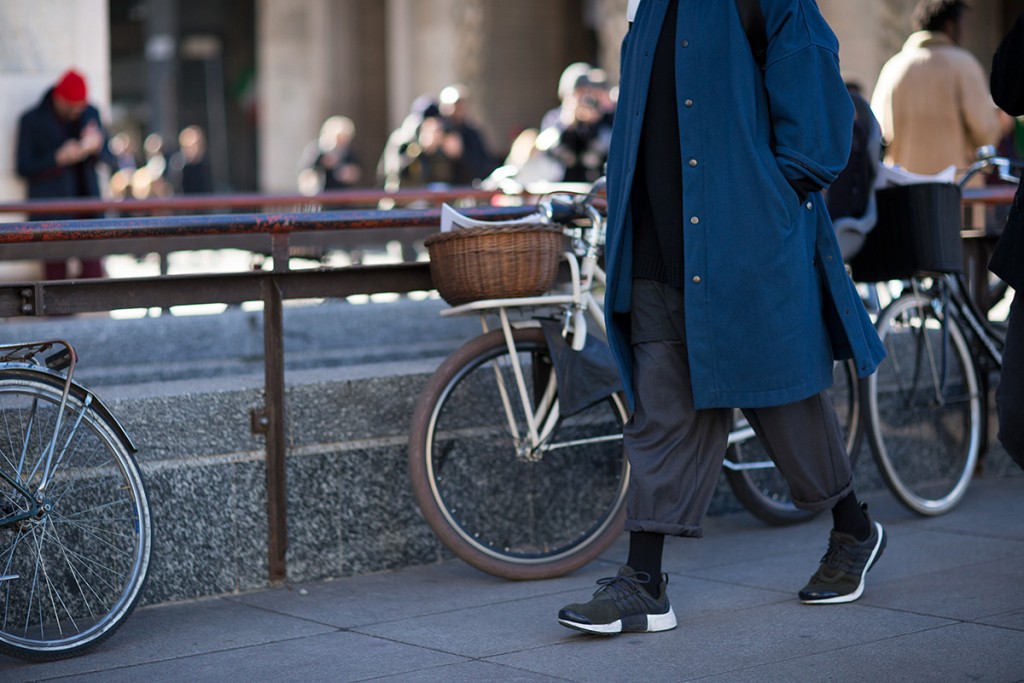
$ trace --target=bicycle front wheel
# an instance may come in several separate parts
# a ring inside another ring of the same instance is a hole
[[[32,660],[47,661],[77,655],[107,638],[122,624],[137,603],[148,567],[151,541],[151,520],[143,483],[129,446],[108,415],[93,408],[91,395],[79,386],[73,385],[62,415],[58,418],[64,381],[46,373],[26,368],[0,372],[0,652]]]
[[[725,465],[726,478],[734,494],[747,510],[766,523],[777,526],[799,523],[815,517],[818,513],[796,507],[790,496],[788,483],[776,467],[739,410],[736,410],[735,424],[730,436]],[[857,377],[854,363],[850,360],[834,363],[833,384],[828,393],[843,431],[846,446],[851,462],[855,462],[863,436],[860,403],[861,380]]]
[[[409,465],[413,492],[424,517],[441,541],[458,557],[485,572],[512,579],[537,579],[563,575],[598,557],[619,535],[624,521],[628,468],[622,443],[622,426],[627,414],[622,396],[613,395],[572,416],[561,416],[539,445],[531,442],[509,350],[501,329],[473,339],[450,356],[432,377],[418,401],[410,430]],[[545,338],[540,328],[515,329],[514,341],[532,409],[557,402],[557,385]]]
[[[907,507],[923,515],[938,515],[951,510],[965,494],[977,461],[982,435],[983,401],[975,366],[967,343],[957,321],[925,296],[910,294],[900,298],[884,310],[877,324],[878,332],[888,355],[869,380],[866,395],[869,440],[881,473],[895,495]]]

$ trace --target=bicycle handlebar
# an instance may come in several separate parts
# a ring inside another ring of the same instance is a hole
[[[605,237],[604,215],[601,210],[604,196],[605,181],[602,177],[594,183],[590,191],[586,194],[554,193],[542,197],[537,204],[538,212],[547,224],[561,226],[566,235],[573,238],[573,248],[578,256],[589,256],[596,259],[604,245]],[[586,228],[575,223],[580,220],[587,222]]]
[[[1013,160],[1006,157],[999,156],[994,145],[987,145],[977,148],[976,153],[976,161],[968,168],[957,182],[960,187],[964,187],[971,178],[987,168],[994,167],[998,170],[999,178],[1010,183],[1019,184],[1024,165],[1024,161]]]

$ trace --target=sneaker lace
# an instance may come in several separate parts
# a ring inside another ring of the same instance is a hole
[[[825,554],[821,559],[821,563],[832,569],[837,569],[847,573],[853,573],[858,559],[857,549],[849,544],[842,542],[834,536],[829,539],[828,549]]]
[[[603,592],[607,593],[612,599],[630,596],[635,594],[639,591],[644,590],[643,585],[651,582],[651,576],[645,572],[637,572],[630,575],[619,575],[612,577],[602,578],[597,580],[597,584],[600,586],[594,594],[595,596]]]

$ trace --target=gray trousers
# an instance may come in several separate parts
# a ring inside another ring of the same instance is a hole
[[[701,537],[703,520],[718,482],[732,422],[731,408],[696,410],[693,404],[682,304],[682,291],[649,280],[634,280],[632,322],[635,410],[624,429],[624,444],[631,467],[626,530]],[[852,490],[852,472],[838,420],[826,393],[819,394],[789,405],[743,410],[759,439],[790,486],[793,502],[801,508],[816,510],[829,509]]]

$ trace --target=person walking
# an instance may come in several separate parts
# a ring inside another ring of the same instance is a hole
[[[734,406],[742,410],[789,484],[794,503],[807,510],[831,510],[834,525],[824,557],[798,596],[806,604],[849,603],[862,595],[865,575],[886,548],[886,534],[855,496],[851,468],[838,422],[827,395],[835,358],[854,357],[859,375],[870,375],[885,354],[845,268],[821,193],[845,166],[852,146],[853,108],[839,69],[837,40],[812,0],[757,2],[768,38],[763,73],[754,57],[735,3],[726,1],[640,0],[623,44],[621,84],[608,165],[608,196],[606,312],[610,341],[632,413],[624,429],[624,447],[631,467],[627,505],[628,559],[615,576],[601,580],[591,601],[567,605],[557,613],[561,625],[594,634],[664,631],[677,626],[661,564],[665,536],[699,537],[723,460]]]
[[[885,162],[919,174],[935,174],[952,165],[964,169],[974,162],[977,147],[997,143],[1000,129],[998,113],[986,88],[987,78],[979,61],[960,44],[969,5],[965,0],[919,0],[913,14],[915,32],[908,37],[901,51],[887,61],[880,72],[871,100],[872,108],[879,122],[886,145]]]
[[[69,69],[44,95],[40,102],[21,116],[18,124],[17,173],[27,181],[27,194],[29,199],[76,198],[98,198],[101,194],[96,167],[98,163],[105,163],[111,168],[116,168],[116,160],[107,147],[107,136],[95,107],[88,104],[86,80],[77,70]],[[64,279],[67,275],[67,262],[50,260],[46,265],[46,279]],[[83,260],[81,277],[103,277],[103,268],[100,260]],[[92,215],[36,214],[34,221],[88,218]]]
[[[1009,312],[1000,380],[996,392],[996,401],[999,427],[998,438],[1014,461],[1024,469],[1024,300],[1015,294]],[[994,53],[990,77],[990,89],[995,102],[1003,111],[1013,116],[1024,115],[1024,76],[1020,70],[1024,60],[1024,13],[1021,13]],[[1018,293],[1024,290],[1024,208],[1024,196],[1019,185],[1003,231],[989,265],[990,270],[1002,279]]]

